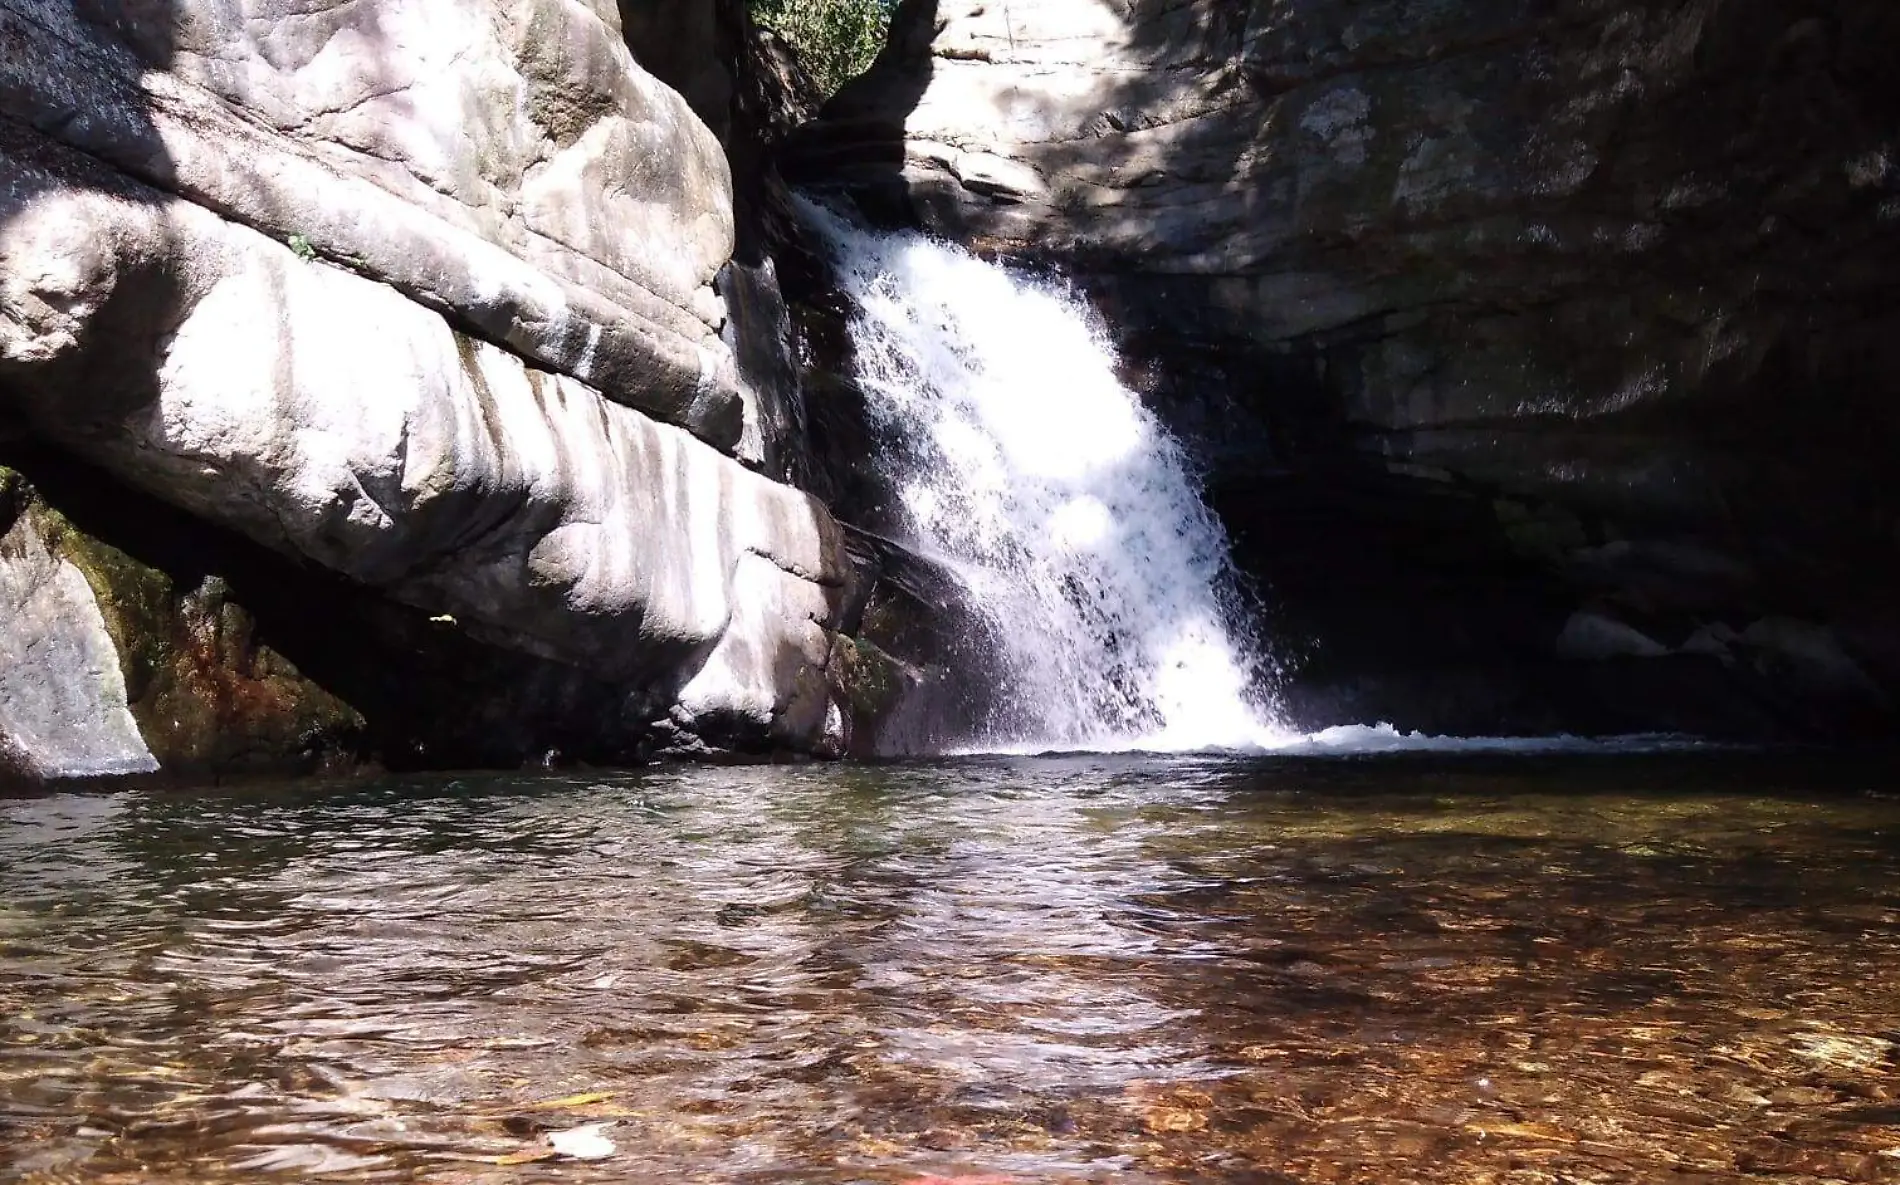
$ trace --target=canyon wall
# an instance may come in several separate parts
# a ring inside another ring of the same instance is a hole
[[[1678,729],[1742,736],[1888,733],[1900,674],[1900,490],[1886,472],[1900,429],[1900,102],[1884,74],[1900,42],[1900,14],[1879,0],[1487,0],[1426,4],[1378,0],[905,0],[884,58],[794,138],[786,168],[803,183],[848,191],[875,218],[920,225],[994,255],[1063,272],[1092,295],[1121,345],[1128,374],[1191,440],[1292,673],[1285,708],[1303,724],[1382,718],[1440,731]]]

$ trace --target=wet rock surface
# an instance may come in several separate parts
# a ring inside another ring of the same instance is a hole
[[[104,622],[106,645],[137,732],[167,778],[255,778],[265,774],[341,772],[369,765],[395,769],[514,766],[575,762],[636,763],[652,757],[682,733],[676,724],[657,734],[652,723],[667,712],[639,682],[618,682],[484,641],[453,617],[402,606],[342,577],[286,558],[161,503],[46,449],[9,451],[32,520],[55,554],[70,561],[93,591]],[[15,768],[15,778],[42,780],[32,769]],[[43,668],[27,662],[22,676],[36,678]]]
[[[11,772],[24,780],[147,774],[161,768],[186,777],[334,768],[366,754],[364,721],[355,708],[307,677],[284,654],[259,638],[259,621],[227,579],[189,561],[180,545],[180,516],[155,515],[131,492],[94,473],[75,482],[44,454],[7,457],[26,469],[0,468],[0,485],[8,486],[11,528],[5,534],[10,586],[35,565],[56,565],[60,579],[41,579],[42,595],[9,606],[4,675],[14,708],[30,689],[57,700],[54,726],[20,747],[47,756]],[[51,638],[85,632],[83,652],[46,653]],[[71,514],[52,507],[45,486],[27,474],[52,476],[51,490]]]
[[[147,773],[157,765],[127,707],[127,692],[112,639],[94,591],[83,574],[49,536],[46,512],[12,471],[0,471],[0,614],[0,777],[43,779]]]

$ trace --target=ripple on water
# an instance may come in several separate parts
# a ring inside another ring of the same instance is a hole
[[[0,804],[0,1179],[229,1182],[319,1175],[338,1180],[1184,1181],[1791,1181],[1900,1180],[1900,800],[1842,791],[1890,789],[1885,771],[1704,754],[1603,761],[1046,759],[871,768],[657,771],[619,776],[431,779],[213,794],[57,795]],[[554,1159],[552,1136],[596,1125],[595,1135],[601,1159]]]

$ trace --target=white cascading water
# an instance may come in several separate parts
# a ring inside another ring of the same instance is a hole
[[[852,333],[860,381],[911,546],[957,572],[989,625],[1002,710],[981,748],[1189,749],[1276,747],[1292,738],[1273,725],[1251,692],[1257,661],[1221,593],[1230,563],[1224,530],[1200,499],[1181,446],[1115,375],[1116,355],[1089,309],[1069,291],[1008,272],[955,247],[910,233],[880,234],[859,229],[810,202],[805,215],[831,240],[842,284],[855,305]]]

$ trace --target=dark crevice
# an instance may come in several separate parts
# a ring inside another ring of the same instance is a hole
[[[356,710],[365,722],[342,756],[395,769],[516,767],[549,757],[602,763],[640,761],[649,745],[637,696],[573,668],[484,644],[454,623],[390,600],[325,569],[288,558],[164,504],[57,450],[16,444],[0,448],[0,464],[20,472],[50,505],[81,531],[166,577],[178,596],[215,581],[229,601],[255,620],[255,639],[293,664],[300,675]],[[298,755],[278,755],[277,768],[296,768]],[[171,774],[217,772],[173,767]]]

